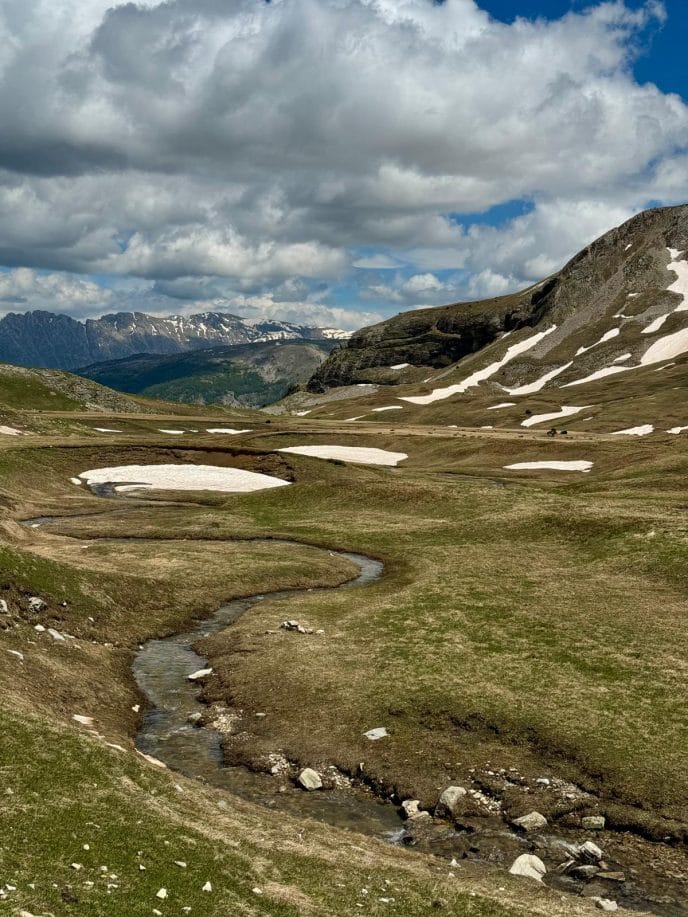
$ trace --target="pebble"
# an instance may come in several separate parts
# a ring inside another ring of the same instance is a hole
[[[187,863],[183,861],[174,861],[175,865],[181,868],[185,868],[187,867]]]
[[[609,899],[599,897],[594,899],[596,906],[600,909],[607,912],[614,912],[618,910],[618,905],[616,901]]]
[[[375,741],[383,738],[388,736],[389,734],[385,727],[376,727],[371,729],[364,733],[364,736],[371,741]]]
[[[200,669],[194,672],[187,676],[189,681],[196,681],[204,678],[212,674],[213,670],[210,666],[209,668]]]
[[[167,889],[163,887],[164,888],[160,888],[156,894],[156,897],[162,900],[167,898],[168,894]]]
[[[202,890],[204,892],[212,892],[212,885],[210,881],[208,881],[203,885]]]
[[[604,816],[587,816],[582,818],[582,828],[589,830],[602,830],[605,828],[606,820]]]
[[[587,841],[579,847],[578,852],[579,857],[591,863],[599,863],[603,856],[603,852],[597,845],[590,841]]]

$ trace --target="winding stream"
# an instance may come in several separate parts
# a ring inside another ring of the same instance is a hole
[[[188,675],[207,666],[207,660],[194,651],[193,645],[204,637],[221,631],[264,599],[295,598],[300,591],[283,590],[231,601],[191,630],[167,638],[148,641],[136,656],[133,668],[137,683],[150,704],[136,741],[137,749],[161,760],[171,768],[255,802],[288,811],[297,816],[306,816],[395,841],[403,832],[401,820],[395,808],[362,789],[354,788],[309,793],[293,787],[289,780],[250,771],[243,767],[228,767],[223,764],[222,737],[213,729],[192,725],[190,717],[208,710],[199,700],[200,686],[188,680]],[[335,588],[361,587],[381,577],[383,564],[363,555],[344,552],[331,552],[356,564],[360,571],[355,578]],[[285,540],[269,542],[277,547],[290,547],[301,543]],[[309,589],[308,593],[323,591]]]
[[[162,761],[171,769],[225,790],[241,798],[300,817],[307,817],[397,843],[405,837],[403,824],[395,806],[361,787],[352,786],[326,791],[306,792],[294,786],[289,778],[253,772],[246,768],[227,766],[223,762],[222,735],[213,729],[193,724],[194,714],[205,714],[209,708],[200,701],[201,686],[187,678],[192,672],[208,667],[208,661],[192,649],[199,641],[226,628],[257,604],[265,600],[287,597],[293,600],[301,594],[364,586],[379,579],[383,571],[382,563],[364,555],[332,550],[331,554],[354,562],[359,572],[354,578],[338,586],[299,590],[282,590],[235,600],[223,605],[210,617],[187,631],[167,638],[150,640],[138,651],[133,664],[134,677],[149,704],[136,740],[136,748]],[[658,883],[650,867],[639,880],[645,891],[632,881],[617,889],[614,895],[624,907],[670,917],[688,914],[688,908],[680,895],[680,884],[659,904],[662,894],[670,891],[662,881]],[[473,835],[476,842],[483,836],[490,842],[504,842],[510,851],[516,837],[502,825],[489,827],[486,822],[486,830]],[[433,846],[436,854],[460,857],[460,834],[448,826],[442,842]],[[582,894],[584,886],[550,871],[545,882],[563,892]],[[80,514],[69,516],[46,516],[23,520],[25,525],[35,528],[94,515]],[[268,543],[282,549],[303,545],[295,540],[264,539]],[[553,834],[547,837],[548,843],[555,844],[564,839]]]

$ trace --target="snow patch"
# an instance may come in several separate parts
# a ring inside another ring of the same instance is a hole
[[[95,431],[103,433],[123,433],[121,432],[123,431],[110,428],[94,428]]]
[[[575,356],[579,356],[595,347],[616,337],[620,334],[620,328],[616,328],[610,330],[602,335],[602,336],[598,341],[591,345],[581,347],[576,351]]]
[[[435,389],[430,395],[402,397],[399,399],[414,404],[425,405],[448,398],[455,394],[463,393],[468,389],[475,386],[489,378],[505,365],[519,355],[531,349],[558,327],[554,325],[545,331],[537,333],[509,347],[502,358],[473,373],[461,382],[447,387]]]
[[[399,410],[403,409],[403,406],[397,405],[389,406],[380,407],[372,409],[372,413],[384,412],[392,410]]]
[[[236,435],[253,431],[250,429],[218,428],[207,428],[206,432],[213,434],[225,434]]]
[[[515,463],[503,467],[510,470],[551,470],[589,472],[593,466],[593,462],[586,460],[574,460],[570,461],[539,461]]]
[[[565,384],[561,388],[575,386],[595,381],[602,378],[632,369],[637,367],[619,366],[610,366],[596,371],[589,375]]]
[[[503,387],[510,395],[517,396],[532,394],[539,391],[552,379],[563,372],[573,364],[569,362],[546,373],[534,382],[513,388]]]
[[[159,432],[172,435],[181,435],[187,432],[183,430],[171,429],[163,429],[159,428]]]
[[[495,405],[491,406],[486,409],[488,410],[494,410],[508,408],[517,404],[514,402],[505,402]]]
[[[21,435],[21,431],[13,427],[0,425],[0,434],[5,435]]]
[[[100,484],[121,484],[121,490],[155,489],[174,490],[210,490],[226,492],[248,492],[276,487],[287,486],[289,482],[266,475],[235,468],[230,468],[207,465],[191,465],[158,464],[160,465],[128,465],[94,469],[80,473],[79,478],[86,481],[87,485]]]
[[[412,364],[406,363],[402,363],[398,364],[392,365],[388,367],[390,370],[400,370],[408,367]]]
[[[529,427],[552,420],[554,420],[573,415],[591,406],[562,406],[560,411],[541,414],[533,415],[522,421],[521,426],[525,427]]]
[[[297,446],[278,449],[279,452],[295,454],[326,459],[336,459],[355,463],[394,466],[409,456],[405,453],[393,452],[376,448],[352,447],[333,445],[313,445],[311,446]]]
[[[654,430],[654,426],[651,424],[645,424],[640,426],[624,429],[619,431],[615,431],[610,435],[624,435],[643,436],[651,434]]]
[[[679,426],[671,428],[666,432],[676,435],[688,430],[688,425],[686,426]]]
[[[661,337],[653,344],[648,349],[643,355],[640,360],[641,365],[650,365],[654,363],[663,362],[688,352],[688,329],[683,329],[674,333]]]

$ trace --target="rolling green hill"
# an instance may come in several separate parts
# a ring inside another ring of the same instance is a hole
[[[334,341],[322,340],[284,343],[272,342],[214,348],[172,355],[141,354],[119,360],[93,364],[77,371],[80,375],[123,392],[167,400],[203,404],[219,403],[247,407],[261,407],[282,397],[295,386],[306,382],[326,358],[335,345]]]

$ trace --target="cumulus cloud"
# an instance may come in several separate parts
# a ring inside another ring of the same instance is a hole
[[[370,271],[361,296],[406,306],[502,292],[554,270],[581,246],[654,199],[674,202],[685,194],[685,149],[688,145],[688,108],[680,98],[635,81],[630,67],[646,27],[666,15],[657,1],[631,11],[623,2],[604,2],[554,21],[517,19],[511,26],[491,19],[476,0],[342,0],[334,5],[323,0],[234,0],[145,0],[4,0],[0,19],[0,263],[12,267],[142,278],[142,302],[265,302],[265,308],[314,308],[314,286],[321,283],[320,308],[333,285]],[[460,224],[455,215],[480,212],[515,198],[534,202],[533,211],[498,227]],[[390,278],[376,278],[375,271],[398,272]],[[436,272],[461,272],[448,280]]]
[[[28,308],[76,314],[107,310],[113,299],[110,291],[91,281],[62,273],[40,274],[30,269],[22,268],[0,274],[0,308],[2,312],[15,311],[24,311]]]

